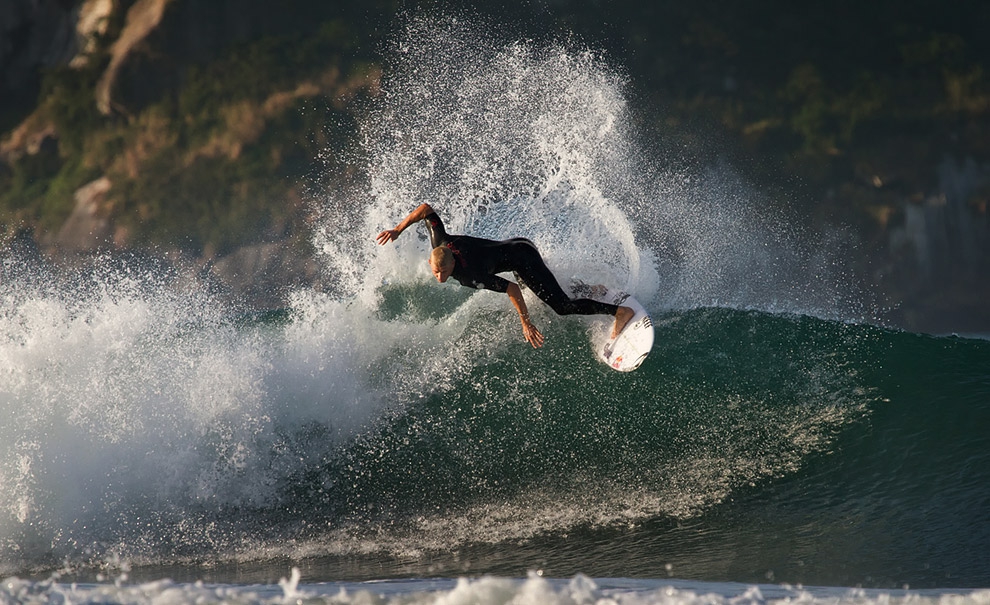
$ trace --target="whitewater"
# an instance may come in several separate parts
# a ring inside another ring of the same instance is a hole
[[[463,19],[416,17],[393,39],[380,93],[362,108],[360,148],[326,150],[358,173],[314,194],[313,250],[325,273],[320,286],[296,288],[278,309],[252,309],[199,279],[194,271],[148,257],[103,256],[69,271],[7,247],[0,271],[0,573],[0,602],[671,603],[985,603],[990,601],[990,447],[990,341],[912,333],[877,324],[868,291],[845,271],[846,235],[816,233],[779,211],[726,165],[692,167],[662,156],[630,106],[628,81],[605,58],[574,43],[499,40]],[[534,298],[528,305],[548,344],[536,352],[524,341],[511,305],[502,295],[435,283],[428,269],[425,230],[412,227],[395,245],[376,247],[373,236],[425,201],[441,212],[449,231],[491,238],[529,237],[558,277],[620,287],[634,294],[652,312],[658,341],[645,365],[626,376],[597,363],[589,343],[607,328],[604,318],[558,317]]]

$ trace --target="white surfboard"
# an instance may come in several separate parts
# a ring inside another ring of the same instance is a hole
[[[643,306],[634,298],[626,292],[597,285],[593,286],[576,281],[572,283],[571,289],[573,296],[588,298],[608,303],[633,308],[635,314],[616,338],[607,340],[603,343],[594,342],[596,357],[616,371],[627,372],[634,370],[640,366],[651,351],[654,341],[654,331],[651,318]],[[611,332],[611,325],[607,331]]]

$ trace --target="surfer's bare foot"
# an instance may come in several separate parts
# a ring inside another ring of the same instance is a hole
[[[622,331],[635,314],[635,312],[632,308],[623,306],[618,309],[615,315],[615,321],[611,337],[613,339],[617,337]]]

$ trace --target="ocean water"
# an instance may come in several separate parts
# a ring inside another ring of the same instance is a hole
[[[868,288],[844,270],[854,246],[844,234],[812,232],[722,165],[670,171],[632,111],[625,77],[595,53],[573,45],[495,40],[467,21],[414,17],[393,43],[381,94],[363,109],[361,150],[327,150],[361,169],[349,187],[318,192],[313,242],[327,285],[290,292],[282,309],[259,311],[231,301],[190,273],[147,258],[99,258],[73,271],[53,269],[12,249],[4,250],[0,299],[0,575],[2,603],[332,602],[337,603],[990,603],[990,341],[986,337],[915,334],[877,323]],[[373,236],[423,202],[434,204],[452,232],[532,238],[558,276],[619,286],[634,294],[652,312],[658,341],[646,363],[632,374],[617,374],[595,360],[591,346],[609,328],[602,318],[558,317],[534,299],[529,306],[548,343],[539,351],[527,345],[505,297],[431,281],[424,230],[411,228],[394,245],[376,247]]]

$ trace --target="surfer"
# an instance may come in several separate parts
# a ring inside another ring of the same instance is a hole
[[[432,249],[429,261],[432,273],[441,284],[451,277],[464,286],[507,293],[519,315],[525,339],[536,349],[544,344],[544,336],[530,321],[527,307],[519,285],[527,286],[559,315],[578,314],[585,315],[602,314],[615,316],[611,338],[618,335],[634,315],[633,309],[584,298],[571,299],[562,289],[532,242],[524,237],[498,241],[463,235],[448,235],[440,218],[428,203],[424,203],[415,209],[393,229],[381,231],[375,240],[381,245],[396,240],[403,231],[420,220],[425,220],[428,228]],[[514,283],[495,274],[512,271],[518,283]]]

